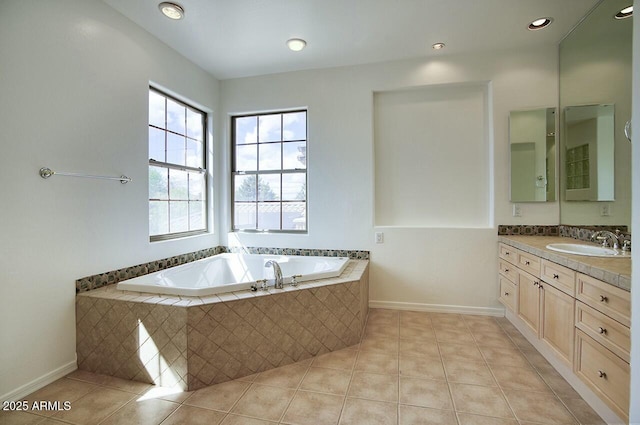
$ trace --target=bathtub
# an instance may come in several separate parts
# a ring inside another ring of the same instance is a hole
[[[284,283],[290,283],[292,275],[302,275],[296,280],[299,282],[340,276],[350,259],[343,257],[287,256],[277,255],[266,255],[226,253],[217,255],[117,283],[117,289],[122,290],[184,296],[203,296],[249,289],[257,280],[268,279],[268,286],[273,286],[274,282],[273,268],[264,266],[267,261],[274,260],[280,265]]]

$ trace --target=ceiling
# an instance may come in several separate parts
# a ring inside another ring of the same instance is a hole
[[[226,79],[307,69],[324,68],[420,57],[520,48],[537,45],[558,43],[599,0],[176,0],[185,10],[185,18],[176,22],[165,18],[158,10],[159,0],[102,0],[220,80]],[[553,23],[544,30],[530,31],[526,28],[530,22],[541,17],[553,17]],[[293,36],[307,40],[307,48],[300,52],[292,52],[286,46],[285,41]],[[435,51],[430,46],[437,42],[446,42],[446,49]]]

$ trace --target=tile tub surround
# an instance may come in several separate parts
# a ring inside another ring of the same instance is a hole
[[[79,369],[121,378],[192,390],[242,377],[357,344],[362,335],[368,310],[368,260],[351,260],[338,278],[302,282],[298,287],[286,286],[284,290],[242,291],[203,297],[170,296],[117,290],[115,285],[81,293],[76,298],[76,338]]]
[[[628,291],[631,291],[631,258],[619,259],[621,258],[612,259],[604,257],[593,257],[567,254],[554,251],[547,249],[546,245],[553,243],[575,243],[575,239],[564,237],[532,236],[499,236],[499,241],[513,247],[551,261],[603,281],[612,285]]]
[[[81,278],[76,280],[76,293],[85,292],[151,273],[191,262],[226,252],[239,253],[282,255],[318,256],[339,257],[346,257],[356,260],[369,260],[369,251],[347,250],[319,249],[276,248],[254,247],[230,247],[219,246],[150,262]]]
[[[127,424],[138,423],[148,425],[207,424],[214,425],[249,424],[344,425],[411,425],[428,424],[451,425],[492,424],[498,425],[543,424],[605,425],[603,421],[505,318],[451,314],[371,309],[361,344],[232,381],[192,391],[172,394],[150,385],[81,371],[77,371],[24,398],[28,400],[70,400],[72,409],[66,412],[41,411],[15,412],[0,411],[0,423],[7,425],[44,423],[49,424]],[[464,341],[451,341],[448,334],[452,329],[465,334]]]

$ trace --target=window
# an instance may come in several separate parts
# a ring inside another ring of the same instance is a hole
[[[307,194],[306,154],[307,146],[307,111],[302,110],[232,117],[232,149],[233,155],[232,166],[233,222],[232,227],[234,231],[243,230],[299,232],[307,232],[307,216],[306,212]]]
[[[205,155],[206,149],[206,114],[199,110],[151,87],[149,93],[149,233],[152,241],[179,237],[207,232],[206,165]]]

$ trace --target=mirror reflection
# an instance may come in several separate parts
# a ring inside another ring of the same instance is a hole
[[[566,180],[566,200],[614,201],[614,105],[608,104],[600,105],[574,106],[566,107],[564,111],[565,150],[564,173]]]
[[[559,142],[560,186],[560,223],[570,225],[596,225],[627,226],[630,230],[631,218],[631,146],[624,133],[625,124],[631,117],[632,44],[633,17],[615,20],[616,13],[631,4],[631,0],[607,0],[599,3],[561,43],[559,61],[560,109]]]
[[[555,108],[542,108],[538,109],[510,112],[509,123],[510,157],[511,169],[510,196],[511,202],[541,202],[552,201],[556,200],[555,187],[555,165],[556,161],[555,124]]]

